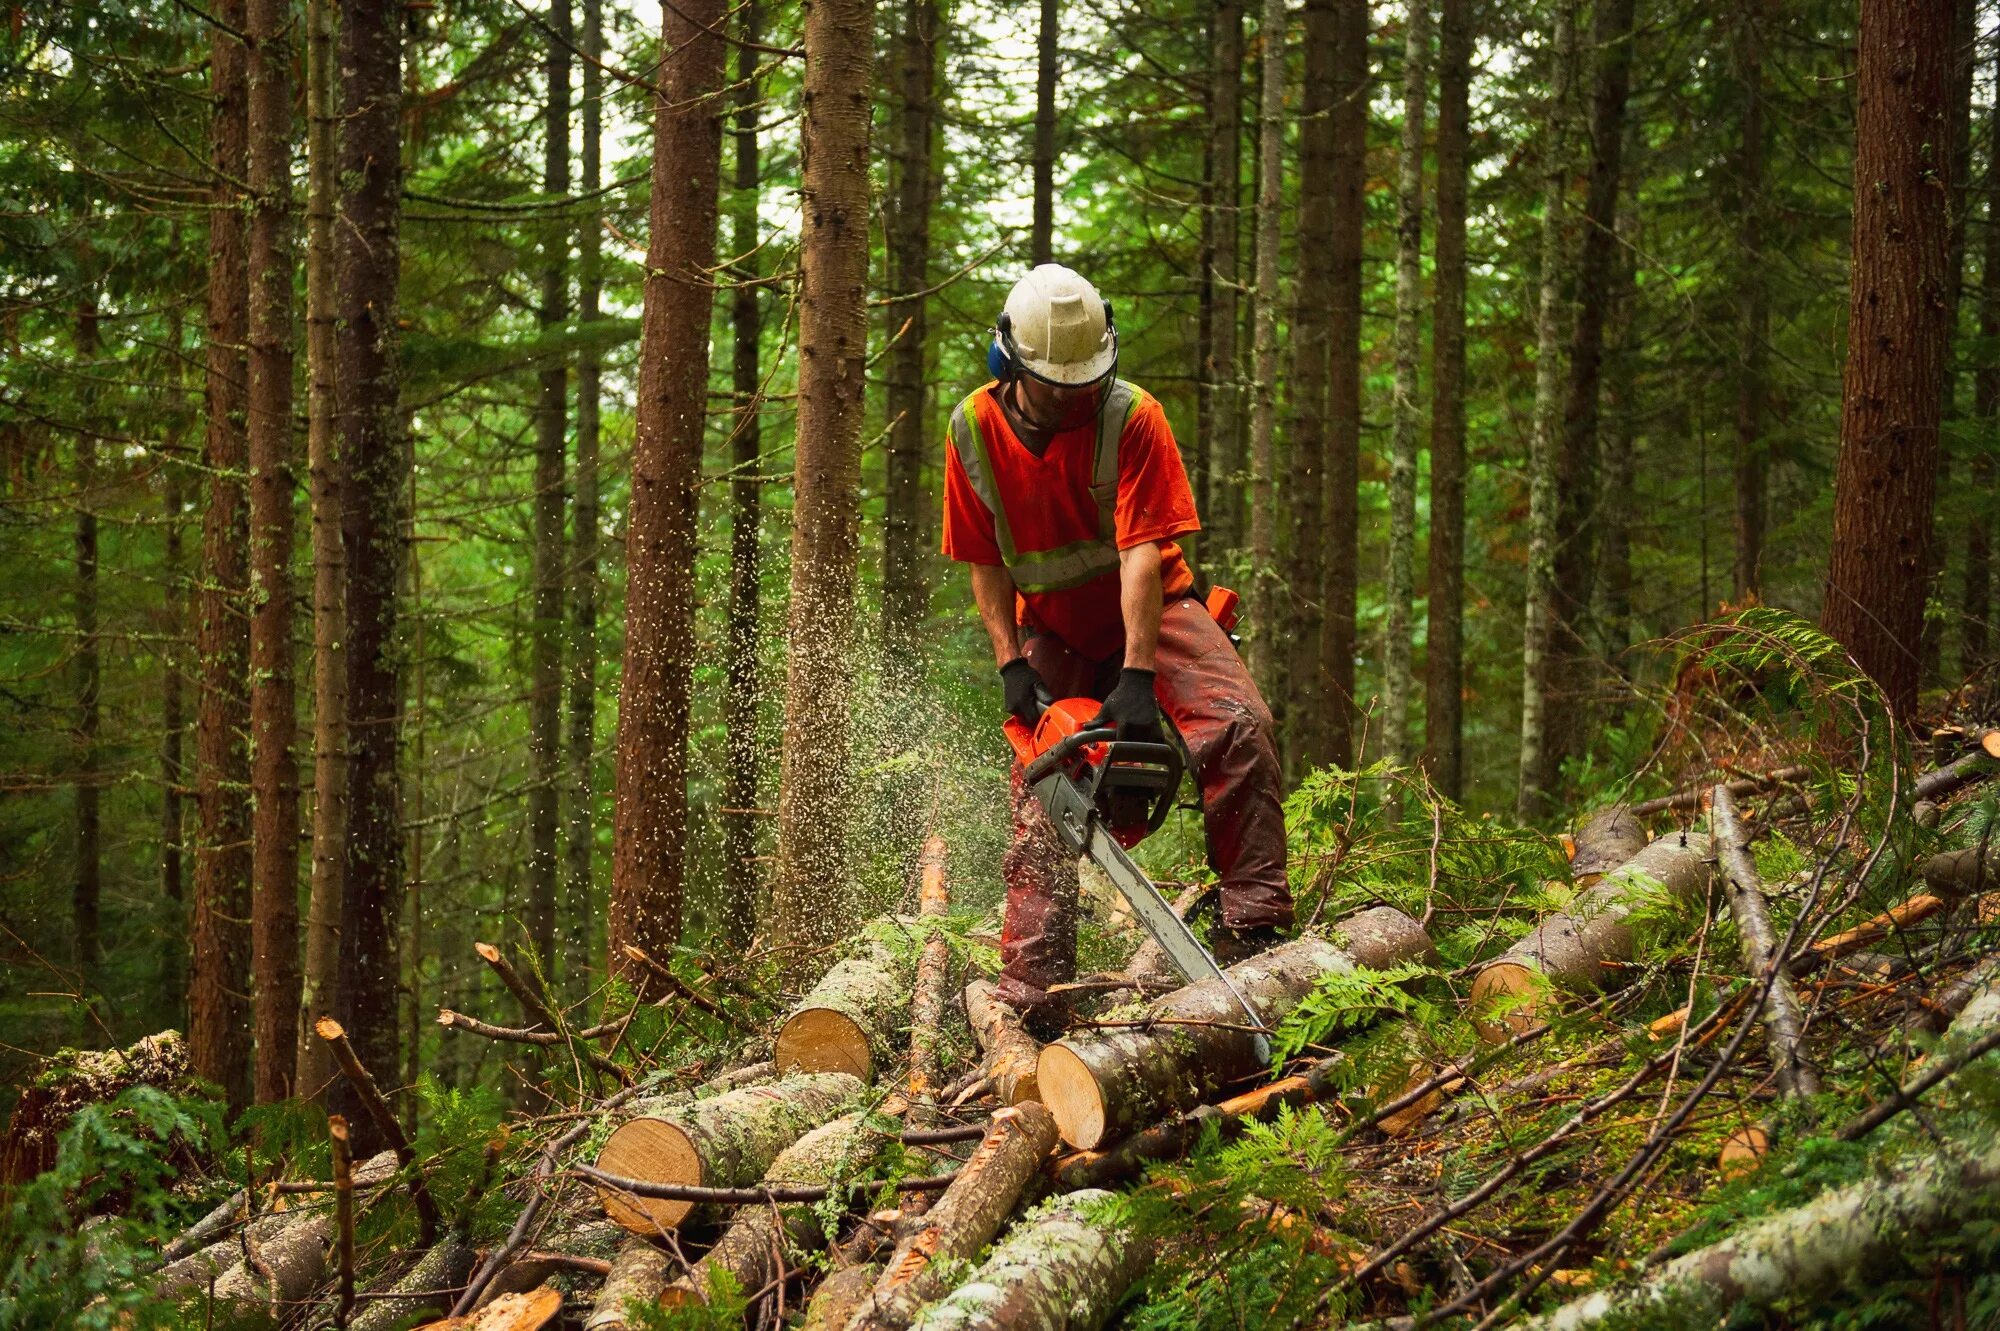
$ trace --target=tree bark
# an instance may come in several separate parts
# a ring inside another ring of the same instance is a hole
[[[1570,97],[1576,55],[1575,0],[1557,0],[1549,50],[1551,65],[1543,150],[1544,183],[1540,241],[1541,270],[1538,295],[1536,389],[1529,473],[1530,502],[1522,658],[1522,693],[1517,814],[1527,820],[1546,811],[1548,726],[1547,673],[1554,632],[1556,543],[1559,536],[1559,463],[1562,375],[1559,348],[1562,302],[1568,259],[1566,214],[1569,184],[1571,120]]]
[[[830,1119],[863,1089],[862,1083],[844,1072],[791,1075],[767,1085],[748,1087],[628,1117],[606,1140],[594,1163],[598,1170],[628,1179],[706,1187],[743,1187],[761,1180],[782,1151],[807,1132]],[[610,1218],[636,1233],[651,1235],[680,1226],[696,1207],[691,1202],[635,1197],[599,1184],[598,1193]]]
[[[1240,320],[1239,278],[1242,120],[1241,109],[1244,52],[1243,7],[1239,0],[1217,0],[1213,8],[1214,42],[1208,96],[1209,216],[1212,228],[1212,265],[1204,276],[1211,290],[1209,347],[1202,374],[1210,396],[1209,427],[1200,498],[1210,567],[1222,567],[1226,554],[1240,544],[1240,460],[1241,404],[1238,339]]]
[[[1403,121],[1400,135],[1392,425],[1388,486],[1389,507],[1383,697],[1383,753],[1406,768],[1415,762],[1409,727],[1409,705],[1414,686],[1411,638],[1414,618],[1417,473],[1420,429],[1419,376],[1422,336],[1423,161],[1429,50],[1428,0],[1410,0],[1406,8],[1403,83]],[[1390,809],[1396,808],[1391,787]]]
[[[1960,624],[1960,673],[1967,676],[1989,664],[1993,609],[1992,574],[1996,518],[1990,505],[1975,505],[1969,517],[1965,538]],[[1978,325],[1981,341],[1992,347],[2000,337],[2000,106],[1989,113],[1989,162],[1986,180],[1985,236],[1982,252]],[[2000,416],[2000,357],[1982,356],[1974,371],[1974,413],[1981,422],[1991,422]],[[1995,459],[1990,448],[1977,453],[1970,466],[1974,493],[1988,496],[1996,491]]]
[[[398,761],[402,696],[397,630],[398,596],[404,576],[406,462],[399,397],[396,304],[399,269],[401,7],[384,0],[343,0],[339,29],[341,84],[340,200],[334,262],[339,315],[335,408],[348,487],[343,504],[348,705],[347,832],[338,946],[339,976],[334,1010],[364,1065],[399,1070],[397,922],[404,885]],[[353,1121],[358,1152],[371,1152],[382,1139],[344,1084],[336,1087],[332,1102]]]
[[[576,440],[573,478],[573,543],[568,589],[569,649],[566,749],[569,791],[562,912],[580,943],[578,955],[585,965],[600,957],[594,888],[596,723],[600,517],[598,467],[600,454],[602,359],[587,326],[601,320],[603,218],[597,200],[602,178],[603,81],[603,0],[583,0],[580,193],[591,201],[579,228],[577,320],[581,336],[576,374]]]
[[[1591,619],[1596,628],[1599,654],[1625,673],[1621,660],[1632,639],[1632,590],[1631,535],[1637,508],[1634,493],[1635,447],[1638,420],[1635,261],[1633,255],[1638,242],[1637,192],[1632,183],[1643,174],[1637,155],[1643,142],[1636,119],[1628,118],[1624,173],[1628,182],[1617,222],[1619,241],[1607,323],[1608,352],[1604,395],[1609,409],[1601,444],[1598,519],[1600,535]]]
[[[890,299],[886,308],[885,337],[889,344],[885,403],[888,425],[884,503],[882,582],[882,647],[885,685],[893,690],[913,687],[920,676],[921,650],[918,636],[928,602],[922,562],[923,473],[928,431],[925,361],[929,346],[926,290],[930,284],[930,222],[935,176],[936,74],[942,30],[937,0],[909,0],[896,42],[897,145],[889,157],[889,201],[884,220]],[[1037,142],[1041,134],[1038,103]]]
[[[751,282],[760,274],[758,203],[760,199],[757,54],[746,45],[737,48],[735,78],[739,87],[732,131],[735,198],[732,214],[732,249],[738,257],[739,284],[732,296],[734,426],[732,430],[730,501],[730,559],[724,701],[725,767],[723,820],[725,897],[723,917],[725,935],[735,946],[747,946],[754,931],[757,912],[757,804],[760,781],[758,748],[761,491],[757,470],[761,446],[760,289]],[[740,20],[746,43],[758,41],[759,0],[746,0]]]
[[[1044,1048],[1038,1064],[1039,1093],[1056,1117],[1066,1143],[1090,1150],[1208,1099],[1218,1089],[1262,1070],[1253,1033],[1243,1028],[1244,1013],[1220,983],[1211,979],[1173,992],[1150,1006],[1146,1023],[1061,1040]],[[1271,1028],[1311,992],[1322,977],[1363,966],[1379,969],[1431,955],[1431,942],[1416,921],[1391,907],[1376,907],[1351,917],[1334,929],[1334,940],[1308,935],[1228,969],[1235,987]]]
[[[1588,744],[1595,665],[1589,619],[1596,562],[1599,499],[1600,401],[1607,320],[1619,257],[1616,228],[1622,169],[1622,152],[1634,46],[1634,0],[1609,0],[1595,8],[1591,38],[1596,60],[1589,119],[1590,168],[1576,261],[1575,303],[1557,463],[1558,484],[1552,620],[1549,628],[1546,696],[1548,709],[1541,785],[1554,791],[1565,759],[1582,755]]]
[[[296,1069],[300,1005],[297,890],[300,819],[294,675],[292,558],[295,535],[295,448],[293,434],[293,208],[290,183],[293,120],[289,6],[282,0],[249,0],[247,12],[249,229],[248,234],[249,333],[247,420],[251,578],[250,685],[252,832],[252,957],[256,1051],[253,1095],[259,1104],[289,1098]]]
[[[1151,1262],[1152,1246],[1129,1225],[1090,1214],[1112,1200],[1113,1194],[1092,1188],[1065,1196],[1031,1222],[1016,1225],[969,1278],[942,1299],[924,1309],[918,1324],[925,1331],[1027,1331],[1045,1328],[1066,1331],[1093,1331],[1107,1323],[1123,1296]]]
[[[626,1240],[612,1261],[612,1268],[601,1285],[591,1312],[584,1324],[586,1331],[625,1331],[636,1324],[629,1312],[634,1306],[645,1307],[660,1297],[672,1281],[676,1263],[673,1256],[646,1237],[634,1235]]]
[[[1948,194],[1937,182],[1954,178],[1949,133],[1953,0],[1866,0],[1861,10],[1856,83],[1857,111],[1851,301],[1832,544],[1822,625],[1880,687],[1894,716],[1914,720],[1939,447],[1940,410],[1948,344]]]
[[[524,926],[546,983],[555,984],[558,954],[572,949],[557,947],[558,928],[575,929],[577,920],[558,921],[559,822],[562,787],[562,658],[566,553],[564,535],[568,371],[560,355],[545,363],[539,374],[535,420],[529,717],[528,859]],[[573,20],[570,0],[551,0],[546,19],[543,192],[552,199],[568,195],[570,187],[570,91]],[[570,225],[561,219],[543,226],[538,322],[543,331],[562,328],[568,316]]]
[[[1469,0],[1441,0],[1439,19],[1435,282],[1433,311],[1431,457],[1425,692],[1425,767],[1430,780],[1447,799],[1461,800],[1464,787],[1463,739],[1466,435],[1465,381],[1466,278],[1466,226],[1469,171],[1469,92],[1474,32]]]
[[[333,221],[337,183],[335,100],[333,89],[334,0],[307,0],[305,83],[308,181],[306,273],[307,442],[312,563],[313,754],[314,770],[310,880],[293,1087],[296,1094],[317,1098],[333,1077],[332,1057],[319,1040],[306,1038],[310,1023],[332,1012],[338,978],[339,932],[344,894],[347,817],[347,694],[343,510],[348,471],[336,437],[336,354]]]
[[[624,961],[626,945],[669,956],[681,933],[687,828],[687,747],[693,663],[697,492],[704,434],[719,185],[724,43],[719,33],[726,9],[720,0],[696,0],[662,10],[663,48],[676,54],[662,64],[655,103],[653,182],[627,552],[627,619],[617,741],[613,879],[609,923],[610,963],[644,993],[651,981]]]
[[[244,692],[248,658],[244,427],[248,289],[241,184],[247,173],[247,93],[245,52],[237,36],[246,21],[243,0],[222,0],[215,16],[231,30],[214,29],[210,41],[211,159],[208,315],[206,374],[208,499],[203,520],[202,578],[197,639],[200,679],[197,719],[196,774],[198,817],[194,890],[194,942],[190,981],[190,1054],[196,1073],[223,1087],[233,1107],[247,1102],[250,1066],[250,827],[243,792],[249,781]]]
[[[1466,1004],[1474,1026],[1488,1043],[1499,1043],[1538,1023],[1546,1009],[1545,993],[1551,986],[1571,990],[1615,988],[1628,973],[1612,964],[1631,960],[1636,942],[1627,918],[1643,901],[1662,890],[1687,901],[1705,889],[1710,875],[1710,838],[1696,833],[1673,833],[1652,842],[1625,864],[1579,894],[1568,908],[1544,919],[1538,927],[1480,969]]]
[[[1804,1026],[1798,1001],[1787,975],[1779,969],[1780,957],[1761,882],[1747,843],[1748,838],[1727,785],[1718,785],[1712,795],[1711,820],[1729,908],[1738,928],[1740,956],[1746,978],[1759,985],[1767,974],[1777,971],[1761,1008],[1777,1086],[1786,1095],[1804,1098],[1819,1093],[1818,1075],[1802,1059],[1800,1048]]]
[[[101,684],[102,662],[99,638],[99,534],[96,508],[98,479],[98,422],[87,418],[76,433],[75,483],[77,495],[74,534],[75,570],[72,611],[78,641],[73,666],[76,714],[75,732],[74,845],[71,914],[77,969],[86,1004],[96,992],[101,955],[100,925],[102,864],[100,778]],[[97,311],[93,300],[79,313],[76,336],[78,357],[87,365],[95,361],[100,350]]]
[[[183,550],[185,503],[181,459],[176,457],[163,468],[165,507],[163,526],[164,608],[167,623],[174,626],[172,639],[162,651],[161,832],[161,889],[172,939],[189,938],[183,849],[185,820],[182,794],[188,778],[185,757],[186,626],[190,599]],[[164,950],[159,992],[164,996],[164,1023],[176,1029],[185,1029],[185,949],[171,943]]]
[[[847,1324],[847,1331],[904,1331],[922,1306],[945,1292],[956,1263],[969,1260],[990,1242],[1057,1141],[1056,1125],[1048,1110],[1032,1101],[996,1111],[984,1139],[947,1190],[899,1243],[870,1296]]]
[[[1255,295],[1253,337],[1254,378],[1250,431],[1250,552],[1256,627],[1249,652],[1265,699],[1279,703],[1284,699],[1282,651],[1284,622],[1280,615],[1276,538],[1275,433],[1278,398],[1278,355],[1279,253],[1282,237],[1285,56],[1287,16],[1284,0],[1263,0],[1258,36],[1260,53],[1259,160],[1255,249]]]
[[[1332,116],[1335,133],[1332,193],[1332,298],[1329,322],[1330,368],[1325,473],[1327,543],[1324,558],[1320,657],[1325,701],[1314,764],[1351,765],[1354,760],[1355,627],[1358,580],[1358,493],[1361,413],[1361,348],[1369,66],[1368,62],[1369,10],[1367,0],[1340,0],[1335,13],[1335,66]]]
[[[778,870],[774,893],[774,933],[793,947],[785,962],[792,975],[810,963],[811,950],[839,935],[851,913],[846,828],[850,816],[849,717],[853,677],[851,634],[856,581],[860,435],[865,410],[866,312],[873,0],[822,0],[807,12],[802,159],[803,229],[799,325],[800,364],[784,740],[778,819]]]
[[[991,983],[978,979],[967,986],[963,994],[968,1019],[981,1050],[983,1073],[993,1081],[993,1094],[1002,1104],[1010,1105],[1039,1098],[1036,1068],[1042,1046],[1024,1029],[1019,1014],[994,996]]]
[[[896,1035],[907,1024],[913,974],[907,953],[871,936],[861,954],[838,962],[794,1007],[778,1034],[773,1055],[780,1071],[842,1071],[869,1081],[898,1054]],[[885,919],[870,929],[898,929],[899,923]]]
[[[1053,180],[1056,151],[1057,110],[1055,100],[1060,71],[1059,0],[1040,0],[1037,38],[1036,93],[1031,160],[1033,191],[1031,223],[1031,262],[1036,265],[1053,262]]]
[[[1734,598],[1740,605],[1761,597],[1768,450],[1763,437],[1769,328],[1769,292],[1764,269],[1763,236],[1766,189],[1763,60],[1765,5],[1757,3],[1739,7],[1734,28],[1737,81],[1743,89],[1740,138],[1734,157],[1737,195],[1736,276],[1737,318],[1734,474]]]

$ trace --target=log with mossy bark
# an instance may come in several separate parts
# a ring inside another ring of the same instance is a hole
[[[326,1246],[333,1234],[331,1202],[321,1199],[256,1216],[248,1224],[248,1247],[261,1255],[274,1253],[287,1259],[288,1272],[293,1253],[301,1264],[298,1279],[307,1291],[324,1279],[327,1271]],[[223,1296],[260,1302],[268,1298],[268,1288],[259,1290],[254,1274],[243,1273],[246,1235],[238,1231],[165,1266],[146,1281],[146,1287],[157,1297],[168,1297],[187,1289],[212,1286]],[[394,1151],[384,1151],[353,1168],[355,1186],[378,1186],[394,1178],[398,1167]]]
[[[1148,1265],[1153,1248],[1132,1226],[1104,1214],[1116,1202],[1111,1193],[1089,1189],[1058,1199],[1037,1214],[1015,1226],[967,1281],[921,1311],[914,1324],[916,1331],[1094,1331],[1105,1324],[1127,1291]]]
[[[1682,1318],[1704,1306],[1718,1314],[1753,1310],[1827,1293],[1846,1285],[1860,1272],[1893,1265],[1921,1248],[1924,1237],[1961,1230],[1973,1222],[2000,1218],[2000,1145],[1983,1142],[1975,1147],[1948,1140],[1938,1152],[1898,1163],[1893,1174],[1880,1173],[1823,1194],[1810,1203],[1752,1222],[1718,1243],[1678,1257],[1640,1285],[1598,1291],[1527,1324],[1530,1331],[1581,1331],[1605,1325],[1638,1326],[1672,1310]]]
[[[1265,1071],[1255,1032],[1233,995],[1217,980],[1182,987],[1158,1000],[1131,1026],[1070,1037],[1043,1048],[1037,1070],[1040,1097],[1055,1116],[1066,1143],[1091,1150],[1210,1099],[1222,1088]],[[1326,976],[1425,960],[1434,954],[1430,940],[1415,918],[1386,905],[1362,911],[1333,927],[1331,939],[1308,935],[1229,968],[1226,975],[1268,1028],[1275,1028]]]
[[[869,1081],[898,1057],[898,1034],[907,1026],[914,982],[914,948],[893,945],[890,932],[906,928],[901,920],[886,918],[871,923],[865,930],[863,951],[837,963],[796,1005],[781,1028],[775,1044],[775,1060],[781,1072],[841,1072]]]
[[[798,1253],[822,1244],[826,1237],[816,1203],[789,1203],[772,1208],[752,1207],[740,1212],[717,1242],[683,1278],[666,1286],[659,1296],[660,1303],[674,1307],[705,1301],[716,1275],[726,1271],[746,1294],[762,1289],[778,1276],[780,1253]],[[872,1164],[889,1138],[867,1126],[859,1114],[849,1114],[814,1129],[782,1151],[765,1174],[763,1182],[770,1187],[824,1185],[860,1176]]]
[[[60,1137],[79,1111],[88,1106],[106,1104],[134,1086],[149,1085],[180,1094],[194,1090],[187,1047],[180,1032],[170,1030],[143,1038],[123,1050],[62,1049],[48,1059],[21,1090],[0,1140],[0,1188],[26,1182],[54,1165]],[[181,1163],[191,1166],[197,1163],[183,1152]]]
[[[946,869],[946,845],[941,837],[931,836],[922,849],[918,921],[924,935],[923,949],[916,968],[911,1006],[908,1092],[914,1113],[926,1114],[943,1082],[941,1068],[944,1033],[949,1012],[950,946],[941,925],[950,908]]]
[[[585,1331],[623,1331],[643,1325],[636,1310],[654,1302],[672,1281],[678,1264],[670,1254],[646,1238],[634,1235],[626,1240],[613,1259],[611,1269],[600,1287],[593,1309],[584,1323]]]
[[[1039,1104],[1028,1102],[997,1111],[985,1136],[950,1187],[902,1238],[868,1297],[846,1324],[846,1331],[904,1331],[923,1305],[945,1293],[955,1263],[973,1258],[993,1238],[1056,1143],[1057,1129],[1051,1114]]]
[[[863,1090],[860,1080],[843,1072],[792,1075],[768,1084],[742,1088],[709,1098],[672,1103],[629,1117],[612,1132],[595,1160],[595,1167],[606,1174],[648,1182],[716,1188],[739,1187],[758,1182],[784,1148],[838,1113]],[[674,1229],[689,1217],[692,1202],[638,1197],[601,1184],[597,1191],[609,1217],[637,1234],[654,1235]]]
[[[1589,814],[1570,837],[1570,873],[1573,882],[1581,887],[1589,886],[1627,862],[1644,848],[1650,838],[1629,805],[1616,805]]]
[[[1579,893],[1567,908],[1546,918],[1536,928],[1482,968],[1472,986],[1468,1009],[1477,1031],[1488,1043],[1498,1043],[1539,1023],[1549,988],[1579,991],[1614,987],[1626,973],[1614,964],[1631,960],[1636,944],[1629,916],[1643,903],[1664,893],[1684,901],[1697,899],[1706,888],[1713,867],[1708,836],[1676,832],[1654,841],[1625,863]]]
[[[478,1253],[462,1232],[449,1231],[403,1275],[379,1291],[371,1294],[362,1310],[349,1322],[350,1331],[389,1331],[409,1325],[411,1316],[426,1313],[439,1316],[448,1311],[451,1300],[472,1272]]]
[[[1039,1098],[1035,1069],[1042,1045],[1026,1032],[1019,1013],[998,998],[991,983],[978,979],[967,985],[964,994],[966,1014],[982,1053],[982,1071],[991,1081],[995,1096],[1004,1106]]]

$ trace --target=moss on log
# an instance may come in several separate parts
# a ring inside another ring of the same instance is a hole
[[[1254,1039],[1232,994],[1212,979],[1169,993],[1149,1007],[1147,1017],[1160,1023],[1074,1036],[1043,1048],[1038,1064],[1039,1093],[1056,1117],[1066,1143],[1088,1151],[1210,1099],[1219,1089],[1264,1071]],[[1335,925],[1334,938],[1304,937],[1230,967],[1227,975],[1267,1026],[1274,1026],[1313,990],[1323,976],[1359,968],[1380,969],[1432,955],[1431,941],[1416,920],[1392,907],[1375,907]]]
[[[773,1083],[730,1091],[721,1095],[665,1107],[648,1116],[629,1119],[612,1132],[594,1163],[599,1170],[626,1178],[705,1187],[741,1187],[757,1182],[784,1148],[837,1113],[863,1089],[852,1075],[834,1072],[788,1076]],[[694,1207],[690,1202],[632,1197],[601,1185],[597,1188],[608,1217],[636,1233],[653,1235],[678,1227]]]
[[[898,1245],[866,1301],[846,1324],[846,1331],[904,1331],[923,1305],[945,1293],[952,1264],[972,1258],[993,1238],[1056,1143],[1057,1131],[1053,1117],[1042,1105],[1028,1102],[997,1111],[983,1140],[947,1190]]]
[[[1032,1218],[1017,1225],[967,1281],[921,1312],[913,1326],[919,1331],[1097,1331],[1150,1261],[1151,1248],[1128,1228],[1091,1215],[1113,1197],[1109,1192],[1090,1190],[1063,1197]]]
[[[728,1271],[743,1291],[754,1294],[778,1276],[777,1239],[781,1238],[793,1254],[822,1244],[826,1238],[815,1204],[795,1203],[775,1207],[776,1236],[772,1207],[742,1208],[714,1247],[699,1260],[687,1276],[667,1286],[659,1295],[660,1303],[675,1307],[705,1300],[715,1272]],[[865,1126],[860,1115],[847,1115],[812,1130],[781,1152],[762,1179],[768,1185],[818,1186],[857,1176],[871,1165],[889,1139]]]
[[[980,979],[967,985],[964,994],[967,1015],[982,1054],[982,1071],[992,1081],[994,1095],[1005,1106],[1039,1098],[1036,1068],[1042,1046],[1024,1030],[1019,1013],[996,997],[992,983]]]
[[[1812,1297],[1841,1287],[1869,1271],[1887,1268],[1919,1245],[1912,1241],[2000,1214],[2000,1145],[1987,1145],[1967,1153],[1952,1149],[1898,1165],[1896,1176],[1878,1175],[1824,1194],[1806,1205],[1753,1222],[1720,1242],[1675,1259],[1641,1285],[1595,1292],[1527,1325],[1537,1331],[1584,1331],[1616,1320],[1618,1325],[1645,1325],[1650,1311],[1672,1309],[1685,1313],[1706,1304],[1718,1312],[1769,1307],[1782,1300]]]
[[[87,1106],[107,1103],[133,1086],[150,1085],[179,1093],[192,1090],[189,1056],[180,1032],[169,1030],[141,1039],[124,1050],[82,1050],[65,1048],[50,1056],[19,1095],[0,1143],[0,1189],[23,1183],[54,1166],[59,1138],[78,1112]]]
[[[798,1331],[844,1331],[857,1312],[869,1300],[882,1269],[881,1263],[869,1262],[841,1268],[828,1275],[813,1293],[798,1327]]]
[[[1638,818],[1627,805],[1618,805],[1589,814],[1571,837],[1570,874],[1577,886],[1589,886],[1630,860],[1644,848],[1649,839]]]
[[[629,1237],[613,1259],[611,1271],[605,1278],[592,1311],[584,1323],[585,1331],[625,1331],[629,1327],[640,1325],[632,1311],[635,1305],[643,1306],[656,1300],[672,1280],[675,1263],[669,1254],[644,1237]]]
[[[897,1034],[907,1025],[914,978],[914,965],[907,951],[887,944],[884,931],[902,927],[896,920],[882,920],[868,927],[865,951],[836,964],[791,1011],[776,1040],[775,1061],[780,1072],[841,1072],[869,1081],[897,1056]]]
[[[213,1286],[223,1295],[225,1281],[231,1297],[261,1302],[269,1296],[251,1277],[234,1275],[243,1266],[244,1242],[241,1233],[233,1233],[163,1267],[146,1283],[155,1296],[170,1297],[189,1288]],[[312,1283],[324,1278],[327,1267],[324,1247],[332,1237],[332,1215],[330,1206],[308,1203],[286,1210],[265,1212],[249,1222],[249,1243],[262,1254],[275,1248],[282,1253],[298,1252],[309,1263],[313,1252],[319,1252],[317,1273]],[[356,1187],[380,1185],[394,1177],[398,1167],[393,1151],[382,1151],[354,1169]],[[313,1242],[293,1242],[293,1232],[310,1233]]]
[[[349,1324],[351,1331],[390,1331],[408,1324],[413,1314],[427,1313],[439,1316],[448,1311],[453,1296],[469,1277],[478,1254],[464,1236],[451,1231],[421,1257],[411,1269],[380,1295],[371,1298]]]
[[[1672,833],[1649,844],[1627,862],[1579,894],[1567,909],[1547,917],[1538,927],[1482,968],[1473,985],[1467,1007],[1476,1028],[1485,1041],[1496,1044],[1534,1026],[1550,986],[1576,991],[1614,987],[1624,972],[1606,964],[1631,959],[1635,940],[1627,918],[1640,903],[1662,891],[1690,900],[1706,888],[1712,867],[1709,837],[1693,833]]]

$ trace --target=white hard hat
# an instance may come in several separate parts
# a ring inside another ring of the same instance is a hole
[[[1012,287],[997,330],[1003,351],[1031,376],[1061,385],[1088,385],[1111,373],[1117,358],[1116,336],[1108,306],[1088,281],[1071,269],[1054,263],[1037,266]]]

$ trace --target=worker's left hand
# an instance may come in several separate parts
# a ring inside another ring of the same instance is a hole
[[[1117,684],[1103,702],[1099,712],[1089,723],[1090,728],[1109,726],[1116,728],[1118,740],[1160,743],[1165,739],[1154,689],[1155,671],[1125,667],[1121,671]]]

